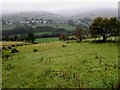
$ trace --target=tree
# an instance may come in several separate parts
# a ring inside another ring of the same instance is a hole
[[[92,36],[102,36],[103,37],[103,41],[106,41],[108,37],[109,38],[111,36],[118,36],[120,33],[120,21],[115,17],[109,18],[111,19],[99,17],[95,19],[90,27],[90,32]]]
[[[15,42],[16,41],[18,40],[18,36],[16,34],[14,37]]]
[[[5,41],[9,41],[10,39],[10,37],[9,36],[5,36]]]
[[[65,41],[67,39],[67,35],[62,33],[61,35],[60,33],[59,40],[61,40]]]
[[[110,26],[111,32],[111,36],[114,36],[115,37],[120,35],[120,22],[116,17],[112,17],[111,19],[110,17]]]
[[[28,34],[27,32],[27,37],[26,38],[28,41],[33,43],[35,39],[35,37],[34,33],[30,32]]]
[[[95,35],[99,36],[99,35],[103,37],[103,41],[107,41],[105,40],[109,37],[110,33],[110,26],[109,28],[110,24],[109,22],[110,20],[106,18],[99,17],[95,19],[90,27],[90,32],[92,36],[94,35],[95,37]]]
[[[78,27],[77,27],[74,33],[75,36],[78,42],[82,41],[85,36],[85,30]]]

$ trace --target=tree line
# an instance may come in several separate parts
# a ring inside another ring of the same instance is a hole
[[[66,33],[67,35],[71,34],[71,32],[62,28],[57,28],[46,26],[30,27],[32,26],[20,27],[16,26],[16,28],[8,30],[3,30],[2,32],[2,36],[14,36],[16,34],[17,35],[19,35],[23,36],[29,32],[37,33],[41,32],[41,33],[44,32],[49,32],[52,34],[42,34],[38,35],[38,34],[35,36],[38,38],[46,37],[50,37],[59,36],[60,33]]]
[[[1,39],[3,40],[8,41],[27,41],[33,43],[34,43],[34,42],[36,38],[35,34],[32,32],[28,32],[27,34],[23,36],[15,35],[11,37],[9,36],[5,36]]]
[[[76,41],[80,42],[81,41],[85,38],[87,38],[89,35],[94,38],[101,37],[102,37],[102,41],[105,42],[108,38],[113,36],[114,37],[120,36],[120,20],[118,18],[114,17],[109,18],[97,17],[98,18],[94,19],[93,23],[90,25],[89,30],[89,31],[86,30],[82,28],[78,27],[76,29],[74,32],[75,38],[76,36]],[[59,37],[59,40],[67,40],[67,36],[65,34],[61,34]]]
[[[35,38],[40,38],[53,37],[57,37],[61,34],[59,33],[64,33],[68,35],[71,35],[71,31],[68,31],[62,28],[57,28],[46,26],[42,26],[34,27],[34,28],[30,26],[22,27],[16,26],[16,28],[9,30],[3,30],[2,33],[2,40],[9,41],[29,41],[28,34],[32,35],[31,38],[32,40],[32,36],[35,36]],[[37,33],[42,33],[43,32],[50,32],[50,35],[49,33],[39,34],[34,34]]]

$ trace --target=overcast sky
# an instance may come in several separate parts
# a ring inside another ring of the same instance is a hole
[[[61,10],[67,10],[74,9],[78,9],[78,8],[82,10],[80,11],[85,11],[87,10],[101,8],[117,8],[118,6],[118,1],[120,0],[2,0],[2,9],[3,13],[13,12],[28,11],[46,11],[53,12]]]

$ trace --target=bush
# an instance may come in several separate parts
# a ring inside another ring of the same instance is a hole
[[[11,53],[18,53],[19,51],[15,48],[13,49],[12,49]]]
[[[65,34],[60,34],[59,39],[60,40],[66,41],[65,40],[67,39],[67,35]]]

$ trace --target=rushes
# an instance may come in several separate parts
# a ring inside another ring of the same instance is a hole
[[[42,62],[43,60],[43,56],[40,61]]]
[[[99,56],[96,52],[95,57],[95,59],[97,59],[100,65],[102,62],[102,58],[105,59],[103,57]]]
[[[51,78],[58,77],[66,79],[74,78],[72,79],[78,79],[78,76],[80,76],[76,73],[71,72],[71,71],[57,70],[49,70],[45,71],[45,74],[43,75],[46,75]]]

